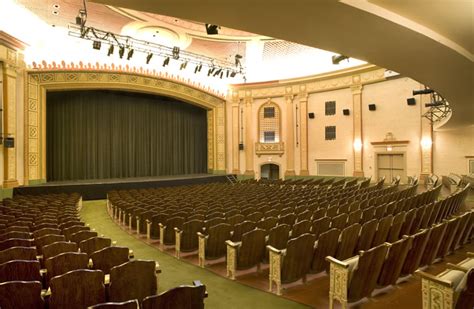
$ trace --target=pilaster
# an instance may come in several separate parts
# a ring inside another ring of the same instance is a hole
[[[300,85],[299,93],[300,127],[300,176],[309,176],[308,163],[308,119],[307,112],[308,94],[306,89],[306,85]]]
[[[239,136],[240,130],[240,121],[239,116],[240,112],[239,103],[238,93],[234,93],[232,100],[232,130],[231,134],[232,140],[232,174],[240,174],[240,159],[239,146],[240,140]]]
[[[286,114],[287,130],[286,139],[285,144],[286,142],[286,149],[287,168],[285,172],[285,176],[295,176],[295,172],[294,167],[295,169],[294,155],[295,151],[294,134],[295,134],[294,127],[294,106],[293,102],[294,96],[292,93],[292,88],[287,86],[285,98],[286,102]]]
[[[361,78],[357,75],[352,77],[352,79],[355,84],[351,86],[352,97],[353,105],[353,142],[354,164],[354,169],[353,176],[358,177],[364,177],[363,164],[363,143],[362,120],[362,90],[363,88],[362,84],[359,84]]]
[[[251,91],[246,91],[244,100],[245,104],[245,116],[246,120],[245,127],[245,141],[246,141],[244,146],[246,158],[246,168],[245,175],[250,176],[255,176],[254,165],[254,141],[252,131],[254,122],[253,120],[252,107],[253,99],[251,95]]]
[[[420,108],[420,116],[421,120],[420,125],[420,145],[421,167],[420,175],[419,180],[424,181],[433,171],[433,127],[431,121],[425,117],[421,116],[429,109],[425,107],[425,103],[430,103],[431,99],[430,95],[421,95],[420,98],[421,103],[419,104]],[[420,85],[420,89],[423,89],[424,87]]]

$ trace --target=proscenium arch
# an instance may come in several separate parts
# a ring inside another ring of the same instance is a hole
[[[225,173],[226,162],[225,131],[225,100],[213,94],[176,81],[157,77],[133,73],[85,70],[50,70],[38,71],[27,71],[27,77],[24,116],[25,132],[24,147],[25,151],[24,160],[24,174],[25,184],[31,183],[46,182],[46,91],[98,90],[117,90],[165,96],[178,99],[182,101],[205,109],[207,113],[208,132],[207,136],[208,158],[208,171],[212,173]]]

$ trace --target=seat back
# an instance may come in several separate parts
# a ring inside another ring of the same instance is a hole
[[[86,226],[83,225],[85,224],[73,224],[77,222],[72,222],[73,225],[67,227],[62,230],[64,236],[65,234],[66,240],[71,240],[71,235],[72,235],[80,231],[89,231],[90,229],[90,227]]]
[[[72,309],[81,309],[104,302],[106,298],[105,294],[104,275],[102,271],[98,270],[89,270],[82,269],[71,271],[53,278],[50,283],[51,292],[50,303],[50,309],[61,309],[65,308]]]
[[[32,234],[28,232],[13,231],[5,233],[1,234],[0,235],[0,241],[13,238],[22,239],[32,239]]]
[[[423,253],[420,266],[431,265],[434,261],[437,255],[439,249],[441,245],[441,240],[443,239],[447,226],[447,222],[443,222],[431,228],[431,232],[427,243]]]
[[[17,281],[41,281],[40,268],[40,263],[35,260],[11,260],[0,265],[0,282]]]
[[[204,221],[202,220],[195,219],[184,223],[182,228],[183,232],[181,236],[181,252],[188,252],[193,251],[198,249],[198,241],[197,232],[202,232],[204,225]]]
[[[8,282],[0,283],[0,308],[5,309],[44,309],[44,302],[41,296],[41,283],[38,281],[10,281]]]
[[[140,302],[147,296],[155,295],[158,289],[156,272],[155,271],[156,266],[155,261],[133,260],[112,268],[110,272],[109,301],[124,301],[132,299],[136,299]]]
[[[390,285],[395,285],[399,277],[404,263],[408,253],[412,246],[414,236],[404,236],[404,238],[392,243],[390,246],[388,254],[381,271],[377,282],[379,286],[383,287]]]
[[[377,229],[377,225],[378,223],[377,219],[373,219],[364,223],[361,228],[360,235],[356,248],[355,252],[359,252],[361,250],[365,250],[363,251],[369,250],[372,246],[373,239],[375,235]]]
[[[226,255],[226,246],[225,241],[230,239],[231,235],[231,225],[226,223],[222,223],[217,225],[210,227],[207,232],[208,236],[206,246],[206,250],[205,254],[207,259],[216,259]]]
[[[78,244],[78,246],[81,241],[94,237],[98,237],[98,233],[94,231],[86,230],[82,230],[80,231],[75,233],[70,236],[70,241],[72,241]]]
[[[51,244],[55,242],[61,241],[65,241],[66,240],[64,235],[50,234],[48,234],[35,239],[35,244],[39,255],[42,255],[42,248],[47,245]]]
[[[404,275],[409,275],[415,272],[419,268],[422,256],[428,241],[429,236],[432,230],[424,229],[413,235],[413,239],[412,246],[408,253],[403,266],[401,274]]]
[[[55,228],[49,227],[48,228],[44,228],[36,230],[33,233],[33,237],[35,238],[39,238],[43,236],[48,235],[54,234],[59,235],[61,234],[61,230],[59,228]]]
[[[32,247],[11,247],[11,248],[1,251],[0,252],[0,264],[13,260],[36,260],[37,252],[36,253],[36,248]]]
[[[77,252],[78,250],[78,246],[76,243],[72,242],[63,241],[59,241],[48,245],[46,245],[42,248],[43,254],[43,260],[45,261],[50,258],[62,253],[71,252]]]
[[[382,244],[367,251],[362,251],[359,257],[358,265],[353,272],[352,278],[350,281],[348,291],[348,301],[351,302],[357,301],[365,297],[369,297],[375,288],[377,279],[378,278],[388,251],[388,247],[386,244]]]
[[[375,232],[374,238],[372,243],[372,247],[374,247],[378,246],[387,241],[388,234],[392,225],[393,220],[393,216],[389,215],[379,220],[376,233]]]
[[[89,256],[94,252],[102,249],[108,247],[110,247],[112,242],[110,238],[98,237],[94,237],[84,240],[79,243],[79,248],[82,253],[86,253]]]
[[[345,228],[346,226],[347,221],[348,217],[348,214],[344,213],[342,213],[332,218],[331,223],[331,228],[336,228],[341,230]]]
[[[90,255],[93,265],[94,269],[102,270],[105,274],[109,274],[111,269],[115,266],[120,265],[129,261],[129,249],[126,247],[115,247],[117,246],[111,247],[110,246],[94,252]]]
[[[396,241],[399,240],[402,235],[400,235],[400,232],[402,228],[402,226],[405,220],[405,216],[406,216],[405,212],[400,212],[393,217],[392,225],[391,225],[387,238],[387,242],[391,243]]]
[[[259,228],[263,229],[268,232],[274,227],[275,227],[278,221],[278,218],[276,217],[267,217],[262,220],[258,222],[257,221],[256,227]]]
[[[306,233],[310,233],[310,230],[312,226],[312,222],[308,220],[302,220],[304,221],[300,221],[294,224],[291,233],[291,238],[295,238],[300,236],[301,235]]]
[[[444,258],[450,251],[451,246],[454,240],[454,238],[459,227],[461,222],[461,217],[456,217],[452,219],[451,219],[446,222],[447,225],[446,230],[442,239],[441,242],[440,246],[436,255],[437,257]]]
[[[138,301],[136,299],[122,302],[109,302],[95,305],[88,308],[89,309],[140,309]]]
[[[405,217],[404,223],[403,223],[399,234],[400,236],[407,235],[411,235],[411,228],[416,218],[417,209],[412,209],[408,211],[407,210]]]
[[[265,238],[266,234],[264,230],[260,229],[256,229],[242,235],[242,241],[241,245],[238,250],[237,257],[237,269],[247,269],[255,266],[262,261],[265,251]]]
[[[176,240],[175,239],[175,233],[174,228],[176,227],[180,229],[182,229],[182,227],[185,221],[185,217],[175,216],[174,217],[168,218],[166,221],[166,227],[164,235],[164,244],[167,245],[174,245]]]
[[[312,232],[311,232],[317,239],[319,236],[319,235],[329,230],[331,222],[331,218],[327,217],[323,217],[312,221]]]
[[[47,259],[45,262],[45,266],[47,270],[47,281],[49,282],[53,277],[62,275],[70,271],[81,269],[86,269],[88,265],[89,260],[87,254],[83,253],[73,252],[65,252],[67,253],[62,253]]]
[[[326,261],[326,256],[335,256],[337,250],[339,237],[341,232],[339,229],[331,229],[321,234],[317,240],[316,246],[314,250],[313,258],[311,266],[311,272],[316,273],[320,272],[324,270],[329,271],[329,262]]]
[[[196,286],[180,286],[169,290],[162,293],[158,295],[153,296],[149,296],[144,299],[142,303],[142,309],[173,309],[177,308],[184,309],[204,309],[204,299],[206,296],[206,289],[204,285],[200,285]]]
[[[470,308],[474,308],[474,269],[471,269],[467,274],[467,279],[465,288],[460,292],[455,308],[458,309]]]
[[[341,232],[339,244],[338,249],[336,253],[336,259],[343,260],[353,256],[356,247],[358,243],[359,235],[361,227],[360,224],[354,224],[346,228]]]
[[[8,249],[12,247],[34,247],[34,240],[30,239],[24,239],[14,238],[10,238],[12,239],[8,239],[1,241],[0,242],[0,251],[2,251]]]
[[[233,233],[231,239],[232,241],[236,242],[241,241],[242,235],[256,228],[256,223],[252,221],[244,221],[235,225],[233,228]]]
[[[300,279],[309,272],[311,265],[313,254],[314,244],[316,239],[314,235],[310,234],[304,234],[296,238],[289,240],[287,248],[286,255],[284,256],[281,268],[281,283],[288,283],[296,281]]]

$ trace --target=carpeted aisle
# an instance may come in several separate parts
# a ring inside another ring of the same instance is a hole
[[[157,260],[160,264],[162,272],[159,276],[159,293],[173,287],[184,284],[192,284],[192,280],[199,280],[206,285],[209,297],[205,300],[206,308],[237,308],[241,309],[254,308],[307,308],[306,306],[288,300],[232,281],[221,277],[198,267],[178,260],[173,257],[169,256],[129,235],[115,224],[109,216],[106,210],[106,200],[90,201],[83,202],[83,207],[81,213],[82,219],[99,233],[116,241],[118,246],[125,246],[133,249],[136,259],[144,259]]]

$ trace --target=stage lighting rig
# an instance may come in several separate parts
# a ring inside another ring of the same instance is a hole
[[[333,55],[332,58],[332,62],[334,65],[338,65],[341,61],[349,59],[349,57],[342,55]]]
[[[432,123],[438,122],[449,117],[452,111],[446,99],[445,99],[433,89],[426,88],[419,90],[413,90],[413,95],[430,95],[430,103],[425,103],[425,107],[430,109],[426,112],[422,116],[428,119]]]
[[[205,25],[207,34],[210,35],[217,35],[218,33],[218,29],[220,29],[220,26],[212,24],[208,24],[206,23]]]

